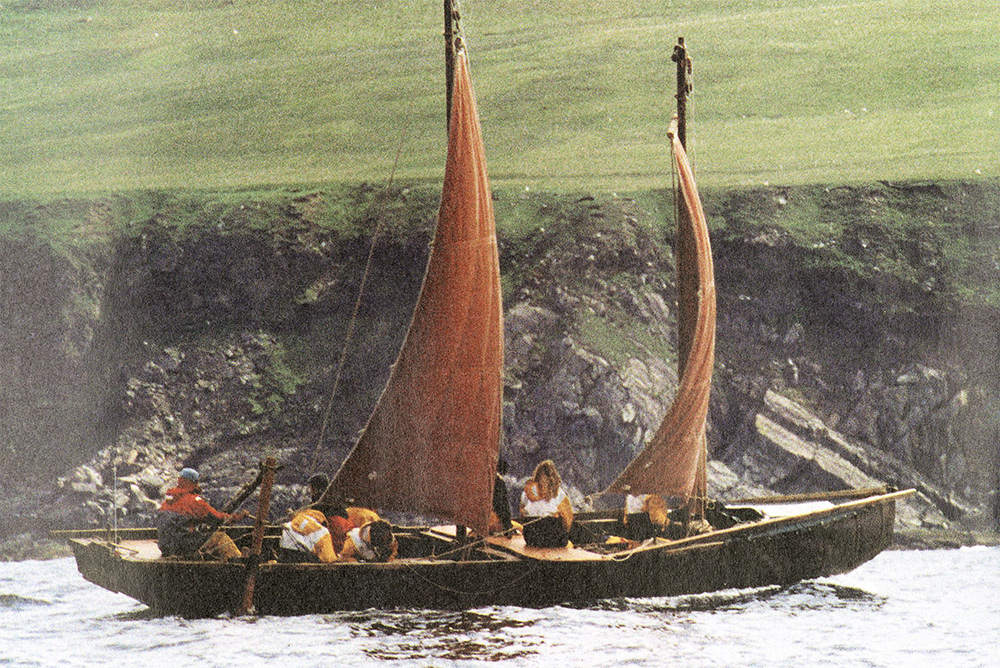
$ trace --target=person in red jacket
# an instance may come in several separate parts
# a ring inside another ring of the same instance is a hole
[[[195,556],[208,541],[212,539],[211,551],[226,559],[240,556],[240,551],[226,534],[215,531],[215,526],[229,520],[238,520],[247,516],[243,510],[231,515],[217,510],[200,496],[201,489],[198,485],[199,473],[191,468],[184,468],[181,472],[175,487],[168,490],[164,501],[159,508],[158,529],[158,544],[162,556]],[[203,527],[206,522],[209,526]]]
[[[339,553],[343,545],[349,531],[357,527],[350,517],[349,511],[340,503],[332,503],[330,504],[320,504],[313,506],[318,510],[324,513],[327,519],[327,526],[330,532],[332,540],[335,550]]]

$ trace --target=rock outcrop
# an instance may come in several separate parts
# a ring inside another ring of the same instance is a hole
[[[221,505],[269,454],[282,460],[273,506],[280,512],[297,504],[311,469],[334,470],[369,415],[397,351],[421,280],[434,200],[401,190],[387,206],[389,235],[378,242],[343,369],[337,371],[375,223],[366,207],[358,206],[348,234],[319,224],[338,203],[322,192],[295,195],[264,213],[252,202],[190,229],[172,228],[169,200],[127,231],[66,250],[28,242],[6,244],[0,256],[0,310],[6,320],[0,336],[0,459],[0,537],[68,526],[102,526],[110,523],[145,524],[181,465],[198,466],[212,500]],[[931,350],[924,325],[910,331],[898,316],[880,320],[865,302],[870,285],[816,263],[812,249],[793,242],[779,227],[749,229],[744,216],[779,217],[781,205],[766,191],[740,204],[721,196],[707,206],[713,218],[720,307],[718,362],[709,420],[710,493],[724,499],[890,484],[919,490],[899,516],[913,526],[989,525],[994,519],[997,475],[997,353],[939,333]],[[608,484],[652,435],[676,388],[672,263],[669,228],[633,200],[616,196],[563,198],[545,195],[506,203],[498,194],[505,296],[506,365],[503,450],[513,487],[543,458],[555,459],[578,504]],[[997,334],[997,314],[979,306],[970,337],[981,344]],[[946,320],[922,294],[908,302],[908,323]],[[108,208],[92,203],[75,207],[86,220],[110,215]],[[881,274],[876,289],[890,290]]]

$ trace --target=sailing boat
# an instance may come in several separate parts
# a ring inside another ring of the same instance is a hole
[[[688,536],[619,542],[611,550],[601,538],[625,533],[621,510],[577,516],[577,534],[594,538],[563,548],[529,548],[520,534],[487,535],[499,443],[503,363],[501,299],[494,218],[479,124],[465,50],[456,49],[447,162],[437,229],[423,285],[406,338],[385,390],[358,441],[323,497],[351,498],[360,505],[421,513],[442,520],[442,526],[393,527],[399,545],[398,558],[388,563],[287,564],[250,559],[220,562],[160,558],[154,529],[121,530],[114,539],[99,532],[59,532],[72,547],[80,572],[91,582],[142,601],[159,613],[198,616],[254,610],[261,614],[307,614],[349,609],[402,607],[459,609],[490,605],[534,606],[619,597],[674,595],[788,583],[848,571],[878,554],[891,542],[896,500],[909,492],[862,490],[821,495],[797,506],[790,497],[746,503],[756,519]],[[607,492],[657,493],[687,500],[690,512],[704,512],[705,426],[715,346],[714,279],[707,227],[690,165],[677,132],[672,130],[673,160],[680,178],[678,271],[683,316],[689,323],[681,336],[683,365],[679,390],[656,436],[610,487]],[[270,476],[263,475],[260,507],[249,554],[276,544],[280,527],[263,527]],[[460,527],[470,527],[480,538],[462,540]],[[246,528],[227,529],[239,541],[245,541]]]

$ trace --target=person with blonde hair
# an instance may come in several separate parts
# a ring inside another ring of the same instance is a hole
[[[561,484],[561,480],[553,460],[544,460],[537,465],[531,478],[525,485],[520,502],[520,510],[524,527],[523,532],[525,543],[532,547],[566,547],[569,540],[569,531],[573,521],[573,510],[569,498]]]

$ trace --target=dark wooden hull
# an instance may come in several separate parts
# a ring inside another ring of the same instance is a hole
[[[333,564],[262,564],[257,575],[254,602],[258,614],[293,615],[371,608],[416,608],[461,609],[494,605],[536,606],[622,597],[647,597],[691,594],[724,589],[779,585],[846,572],[873,558],[891,543],[897,497],[908,492],[875,495],[804,515],[748,524],[686,540],[635,549],[610,558],[549,560],[494,548],[481,560],[457,561],[446,558],[404,558],[388,564],[341,563]],[[87,580],[145,603],[159,613],[198,617],[239,610],[249,572],[244,564],[141,558],[97,538],[69,537],[79,569]]]

